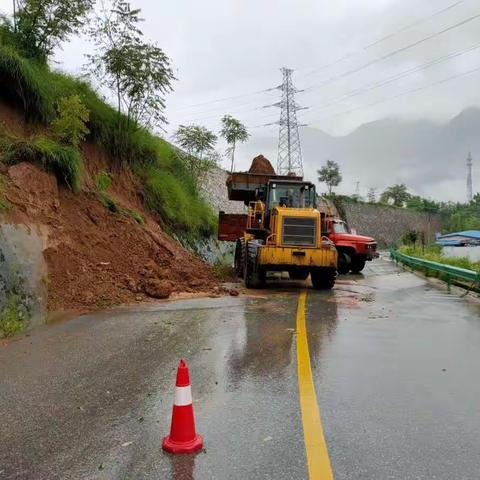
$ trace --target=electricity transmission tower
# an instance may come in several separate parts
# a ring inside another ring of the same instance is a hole
[[[470,202],[473,200],[472,176],[472,163],[473,165],[472,158],[470,151],[467,158],[467,201]]]
[[[308,107],[300,107],[295,101],[295,93],[300,92],[293,85],[291,77],[293,70],[288,68],[282,68],[283,82],[278,88],[282,91],[282,100],[277,104],[281,109],[278,150],[277,167],[277,174],[282,175],[286,175],[293,173],[299,176],[303,176],[303,166],[297,118],[296,112]]]
[[[354,193],[355,198],[359,199],[360,197],[360,183],[361,182],[357,181],[355,183],[355,195]]]

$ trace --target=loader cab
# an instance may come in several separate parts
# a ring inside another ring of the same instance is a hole
[[[287,181],[268,181],[267,188],[265,194],[265,199],[267,207],[267,212],[271,211],[273,207],[302,208],[316,208],[316,198],[315,185],[309,182]]]

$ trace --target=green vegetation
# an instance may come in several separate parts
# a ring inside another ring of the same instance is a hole
[[[0,338],[8,337],[23,330],[30,316],[26,301],[27,299],[23,292],[22,285],[23,281],[15,268],[11,268],[5,281],[6,285],[5,298],[5,302],[3,306],[0,310]]]
[[[15,0],[16,14],[13,19],[14,25],[12,38],[25,56],[45,62],[52,53],[55,47],[59,46],[61,42],[67,40],[70,35],[79,31],[85,21],[86,16],[95,0]]]
[[[19,296],[13,293],[11,293],[8,297],[6,302],[3,308],[0,312],[0,338],[8,337],[23,330],[28,316],[27,313],[21,304]]]
[[[382,194],[378,203],[375,200],[374,192],[371,192],[368,197],[368,203],[381,205],[385,207],[405,209],[429,215],[437,215],[440,217],[444,233],[468,230],[480,230],[480,193],[476,194],[471,202],[467,203],[453,202],[437,202],[431,199],[427,199],[410,193],[405,185],[400,185],[394,185],[386,189]],[[331,197],[337,206],[343,203],[366,203],[355,196],[341,196],[332,194]]]
[[[221,120],[222,124],[222,128],[220,134],[226,141],[229,146],[228,152],[231,156],[231,164],[230,171],[233,172],[234,168],[234,160],[236,144],[237,142],[244,143],[249,137],[249,135],[245,126],[245,125],[235,118],[229,115],[225,115]]]
[[[133,218],[135,221],[141,225],[145,225],[145,218],[140,214],[134,210],[127,208],[120,207],[106,192],[111,188],[112,181],[111,177],[109,173],[105,171],[100,171],[97,175],[95,179],[96,186],[98,190],[99,199],[103,206],[113,213],[121,214],[122,215]]]
[[[104,192],[100,192],[99,195],[99,199],[103,206],[108,210],[113,213],[121,213],[121,209],[118,205],[109,195]]]
[[[198,125],[180,125],[174,135],[175,141],[182,149],[175,152],[176,157],[186,166],[187,171],[191,173],[195,188],[200,184],[208,173],[216,164],[216,154],[214,147],[217,141],[217,136],[212,132],[206,128]]]
[[[81,187],[81,155],[75,146],[65,145],[57,140],[60,131],[73,127],[79,137],[83,136],[79,120],[84,122],[86,110],[89,114],[87,126],[89,133],[88,138],[103,147],[115,163],[129,166],[143,180],[146,206],[159,215],[164,225],[170,230],[186,236],[208,236],[215,231],[215,220],[209,207],[199,196],[195,178],[173,146],[164,140],[151,134],[149,130],[136,122],[135,112],[131,112],[130,117],[105,102],[86,81],[50,69],[46,63],[34,58],[27,58],[21,51],[7,22],[0,21],[0,88],[2,100],[14,105],[25,113],[26,121],[39,122],[52,127],[52,136],[47,134],[23,140],[0,135],[0,153],[2,160],[11,163],[25,160],[34,162],[57,175],[60,182],[75,190]],[[115,210],[114,202],[104,197],[107,208]]]
[[[0,175],[0,212],[7,210],[11,207],[9,203],[5,196],[5,176],[1,174]],[[1,145],[0,147],[0,153],[1,151]]]
[[[61,143],[78,147],[81,141],[84,140],[89,131],[86,125],[89,118],[89,111],[83,104],[78,95],[70,95],[72,96],[60,98],[58,105],[58,117],[52,123],[52,129],[54,134]]]
[[[134,210],[126,208],[123,208],[121,211],[123,215],[133,218],[136,222],[143,226],[144,224],[145,226],[145,219],[141,214]]]
[[[137,170],[144,183],[145,198],[146,206],[153,211],[159,214],[165,222],[167,227],[175,226],[178,234],[192,234],[196,236],[209,236],[215,231],[216,219],[208,205],[198,196],[194,180],[187,174],[185,165],[178,159],[172,157],[170,166],[165,170],[156,165],[146,166]]]
[[[134,131],[141,125],[149,127],[167,122],[163,114],[165,106],[164,94],[172,90],[171,83],[175,78],[167,55],[156,45],[146,41],[140,28],[140,9],[133,8],[126,0],[111,0],[107,3],[103,2],[90,24],[88,33],[95,43],[95,53],[87,56],[90,61],[88,67],[91,73],[113,92],[117,101],[117,114],[123,113],[126,121],[118,122],[117,127],[123,131]]]
[[[400,252],[411,256],[435,262],[475,271],[480,271],[480,262],[473,262],[465,257],[453,258],[444,256],[442,253],[441,247],[437,245],[432,245],[432,246],[421,248],[413,246],[403,246],[399,248]]]
[[[410,196],[408,192],[405,184],[397,184],[387,188],[381,195],[380,202],[387,204],[392,202],[393,206],[398,207],[403,207],[405,203],[406,203]]]
[[[110,176],[108,172],[104,171],[102,171],[97,174],[95,181],[97,188],[100,192],[104,192],[108,190],[111,186],[112,181]]]
[[[318,177],[318,181],[327,185],[328,189],[328,193],[331,197],[333,188],[339,185],[342,181],[342,177],[339,166],[336,162],[331,160],[327,160],[326,164],[317,171]]]

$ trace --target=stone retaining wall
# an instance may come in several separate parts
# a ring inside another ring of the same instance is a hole
[[[402,238],[406,232],[413,230],[424,232],[428,241],[433,242],[435,238],[435,233],[441,231],[441,221],[438,215],[415,212],[409,210],[373,204],[359,203],[344,203],[343,207],[346,216],[346,220],[350,227],[356,229],[357,233],[374,237],[381,247],[386,247],[395,246],[401,243]]]

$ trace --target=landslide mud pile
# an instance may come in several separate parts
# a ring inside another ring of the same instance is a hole
[[[272,165],[268,159],[261,154],[253,159],[252,163],[249,170],[249,173],[262,174],[270,174],[275,175],[275,171]]]
[[[3,222],[27,225],[43,238],[43,253],[49,272],[44,280],[48,291],[48,310],[89,310],[127,303],[144,301],[150,298],[167,298],[173,293],[185,292],[190,293],[200,292],[210,294],[220,292],[210,266],[192,254],[162,231],[156,219],[144,210],[141,187],[135,176],[127,169],[112,170],[108,156],[95,145],[86,143],[83,147],[84,179],[82,190],[77,193],[58,185],[55,176],[45,172],[33,164],[22,162],[12,166],[0,165],[4,180],[4,196],[10,207],[3,216]],[[108,195],[121,210],[116,212],[110,210],[101,202],[95,186],[95,175],[105,170],[110,171],[112,182]],[[23,135],[21,118],[7,111],[9,128],[19,135]],[[5,116],[5,111],[0,111],[0,122]],[[138,222],[138,216],[144,217],[144,224]],[[136,220],[128,211],[138,213]]]
[[[150,298],[168,298],[172,292],[210,292],[218,285],[212,275],[210,266],[191,254],[165,234],[153,220],[147,217],[145,227],[130,217],[111,212],[99,202],[96,193],[83,192],[75,193],[65,189],[59,189],[54,177],[27,163],[21,163],[6,169],[7,181],[6,197],[11,206],[7,221],[29,225],[40,230],[45,238],[44,255],[48,269],[48,276],[45,280],[48,287],[48,309],[90,309],[140,301]],[[126,205],[132,204],[125,198],[116,194],[116,200]]]

